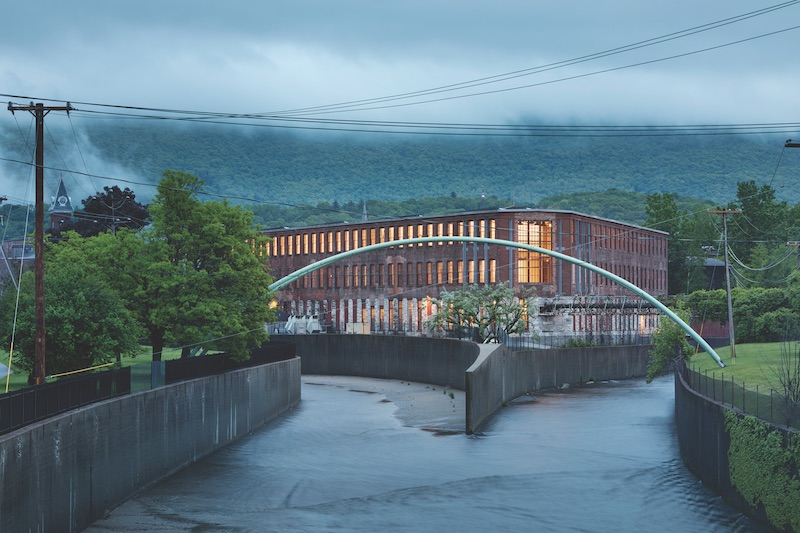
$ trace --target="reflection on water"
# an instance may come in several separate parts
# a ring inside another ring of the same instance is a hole
[[[395,406],[380,395],[359,393],[340,387],[304,384],[299,408],[244,440],[227,447],[131,500],[88,531],[467,531],[757,531],[761,530],[707,489],[684,468],[677,451],[672,379],[664,379],[647,386],[641,381],[616,382],[547,393],[516,402],[501,410],[476,437],[462,434],[440,435],[404,426],[393,415]]]

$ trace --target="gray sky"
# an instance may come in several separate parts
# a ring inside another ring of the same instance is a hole
[[[209,1],[195,0],[79,1],[33,0],[4,7],[5,24],[0,35],[0,93],[75,101],[211,111],[265,112],[373,98],[442,86],[576,58],[732,17],[780,3],[775,0],[675,0],[665,3],[628,0],[553,2],[530,0],[459,1],[453,0],[347,0]],[[523,116],[558,121],[621,121],[627,123],[764,122],[797,120],[800,72],[796,58],[800,29],[788,32],[691,56],[527,89],[387,110],[331,115],[337,118],[502,122]],[[800,4],[707,32],[635,51],[479,88],[470,92],[533,84],[690,52],[800,25]]]
[[[273,112],[409,93],[499,75],[590,55],[726,19],[779,4],[778,0],[675,0],[665,3],[625,0],[557,2],[538,0],[292,0],[244,1],[189,0],[83,1],[32,0],[5,5],[0,36],[0,94],[80,102],[237,113]],[[401,103],[490,91],[502,92],[399,107],[319,115],[331,119],[504,123],[508,122],[657,124],[793,122],[800,118],[800,71],[796,57],[800,29],[666,61],[655,60],[719,46],[800,25],[800,3],[764,15],[645,48],[462,91],[453,91]],[[0,126],[14,125],[10,112],[0,111]]]

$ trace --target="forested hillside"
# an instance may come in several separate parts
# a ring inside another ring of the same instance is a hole
[[[513,199],[518,204],[532,205],[546,197],[568,193],[616,190],[644,193],[672,192],[725,204],[735,196],[737,181],[753,180],[760,184],[774,181],[779,197],[796,202],[800,197],[796,188],[786,186],[800,171],[800,157],[785,157],[775,173],[783,148],[784,138],[724,137],[624,137],[590,138],[537,137],[523,138],[448,137],[335,134],[301,134],[206,125],[178,126],[167,124],[90,123],[86,132],[98,155],[156,183],[164,169],[183,170],[203,177],[209,192],[264,201],[313,204],[324,201],[401,200],[415,198],[456,196],[478,198],[482,195]]]
[[[182,170],[204,178],[206,192],[230,197],[236,202],[316,205],[321,202],[345,204],[350,202],[458,197],[479,200],[482,195],[518,206],[573,208],[574,193],[616,190],[626,193],[670,192],[723,205],[735,197],[737,182],[772,183],[779,198],[792,202],[800,201],[800,191],[791,185],[800,171],[800,150],[783,150],[783,137],[726,136],[722,137],[505,137],[447,137],[324,133],[314,134],[208,125],[180,125],[158,122],[139,123],[82,121],[75,124],[81,139],[89,139],[78,151],[72,130],[51,136],[59,141],[56,169],[70,166],[86,172],[155,184],[166,169]],[[606,196],[603,216],[628,220],[643,220],[642,203],[625,202],[622,197]],[[0,150],[4,156],[28,160],[18,131],[0,131]],[[7,164],[0,167],[5,178],[22,179],[29,174],[24,166]],[[144,186],[133,186],[144,201],[153,193]],[[88,168],[84,169],[84,156],[90,154]],[[74,187],[71,191],[76,197],[83,194]],[[542,199],[556,197],[546,205]]]

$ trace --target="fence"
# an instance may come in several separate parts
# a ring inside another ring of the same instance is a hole
[[[791,415],[793,410],[780,392],[757,384],[748,388],[745,382],[737,383],[730,372],[726,378],[725,372],[712,371],[710,377],[708,369],[701,372],[689,367],[683,366],[682,370],[684,378],[692,389],[705,396],[721,403],[729,405],[751,415],[774,424],[788,426],[800,429],[800,421],[796,415]]]
[[[263,344],[260,348],[251,350],[251,358],[243,361],[233,359],[229,354],[217,354],[166,361],[164,369],[165,373],[165,382],[170,383],[218,374],[232,370],[288,360],[295,357],[296,351],[294,343],[283,341],[271,341]]]
[[[109,398],[130,393],[130,368],[120,368],[75,377],[67,378],[33,387],[23,388],[0,396],[0,435],[10,432],[32,423],[78,407]]]

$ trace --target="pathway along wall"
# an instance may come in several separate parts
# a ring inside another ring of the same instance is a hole
[[[370,335],[319,335],[285,336],[296,343],[304,374],[343,375],[403,380],[434,384],[466,391],[465,429],[468,434],[472,433],[505,403],[532,391],[560,386],[565,383],[579,383],[592,380],[624,379],[646,375],[650,346],[613,346],[609,347],[513,351],[501,344],[478,344],[468,341],[414,337]]]
[[[0,437],[0,531],[80,531],[138,492],[225,445],[242,437],[296,405],[300,399],[300,359],[294,359],[184,382],[102,402],[57,416]]]

